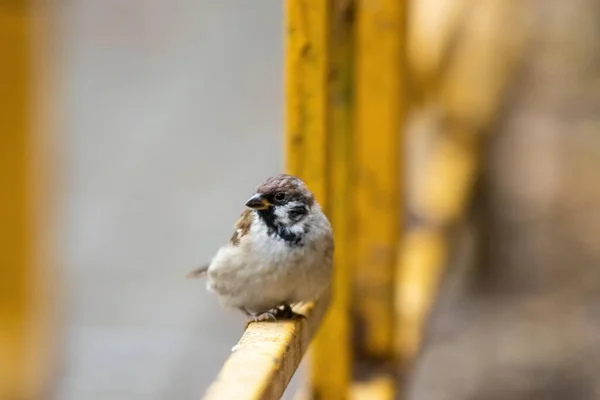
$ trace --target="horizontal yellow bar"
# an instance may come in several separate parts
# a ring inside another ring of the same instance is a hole
[[[284,321],[251,323],[232,352],[215,381],[208,390],[204,398],[206,400],[271,400],[280,399],[297,368],[304,354],[320,325],[328,304],[329,296],[322,298],[314,304],[307,305],[293,310],[307,317]]]

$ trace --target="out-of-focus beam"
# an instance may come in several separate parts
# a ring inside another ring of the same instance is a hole
[[[464,9],[462,0],[452,5],[443,0],[426,0],[427,4],[444,3],[447,15],[440,15],[438,19],[447,21],[439,31],[429,26],[413,26],[410,48],[414,50],[410,62],[416,69],[415,74],[437,80],[435,85],[426,82],[422,89],[426,99],[413,127],[408,130],[412,140],[430,141],[427,150],[418,164],[411,191],[409,210],[418,222],[407,230],[399,262],[397,307],[402,333],[398,337],[401,357],[405,363],[410,362],[418,350],[422,334],[422,328],[432,303],[449,254],[448,230],[462,220],[466,212],[480,168],[486,137],[504,99],[506,88],[518,67],[525,42],[523,23],[516,23],[510,32],[506,32],[506,21],[518,21],[520,16],[512,0],[484,0]],[[414,20],[412,24],[426,24],[424,3],[414,6],[420,10],[423,18]],[[459,33],[449,42],[448,38],[436,37],[458,29]],[[438,48],[440,54],[427,56],[428,51],[418,48]],[[431,73],[436,69],[435,78]]]
[[[53,336],[50,327],[52,304],[49,294],[54,281],[48,274],[50,261],[47,242],[42,234],[47,227],[51,209],[50,192],[47,178],[53,170],[49,167],[48,144],[52,139],[49,128],[47,92],[50,87],[45,80],[50,75],[41,71],[51,71],[51,64],[42,55],[46,38],[44,28],[45,17],[40,7],[27,0],[15,0],[0,3],[0,399],[38,399],[47,394]]]

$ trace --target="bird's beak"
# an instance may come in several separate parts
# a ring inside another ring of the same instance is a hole
[[[259,210],[264,210],[270,207],[271,205],[267,199],[260,194],[258,193],[254,195],[246,202],[246,206],[252,209]]]

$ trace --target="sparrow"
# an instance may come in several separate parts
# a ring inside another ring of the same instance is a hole
[[[289,318],[294,315],[291,306],[297,304],[316,300],[330,285],[332,276],[334,243],[331,225],[314,196],[303,181],[295,176],[282,174],[270,177],[257,187],[256,192],[245,203],[246,208],[235,224],[235,230],[228,244],[221,246],[209,264],[190,272],[187,277],[207,276],[207,289],[215,294],[223,307],[238,309],[246,315],[248,322],[268,319]]]

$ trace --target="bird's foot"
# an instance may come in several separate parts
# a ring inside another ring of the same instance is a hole
[[[253,321],[255,322],[266,321],[276,321],[277,319],[276,312],[272,311],[274,310],[271,310],[257,314],[256,313],[253,317]]]
[[[264,312],[256,313],[252,313],[245,309],[240,309],[246,316],[246,323],[245,328],[247,328],[249,324],[253,322],[270,321],[276,322],[278,320],[289,320],[299,318],[305,318],[305,316],[301,314],[294,312],[289,304],[284,304],[275,308]]]
[[[270,310],[265,312],[257,313],[252,313],[244,309],[242,309],[246,316],[246,329],[249,324],[253,322],[270,321],[276,321],[277,319],[276,313],[275,310]]]

